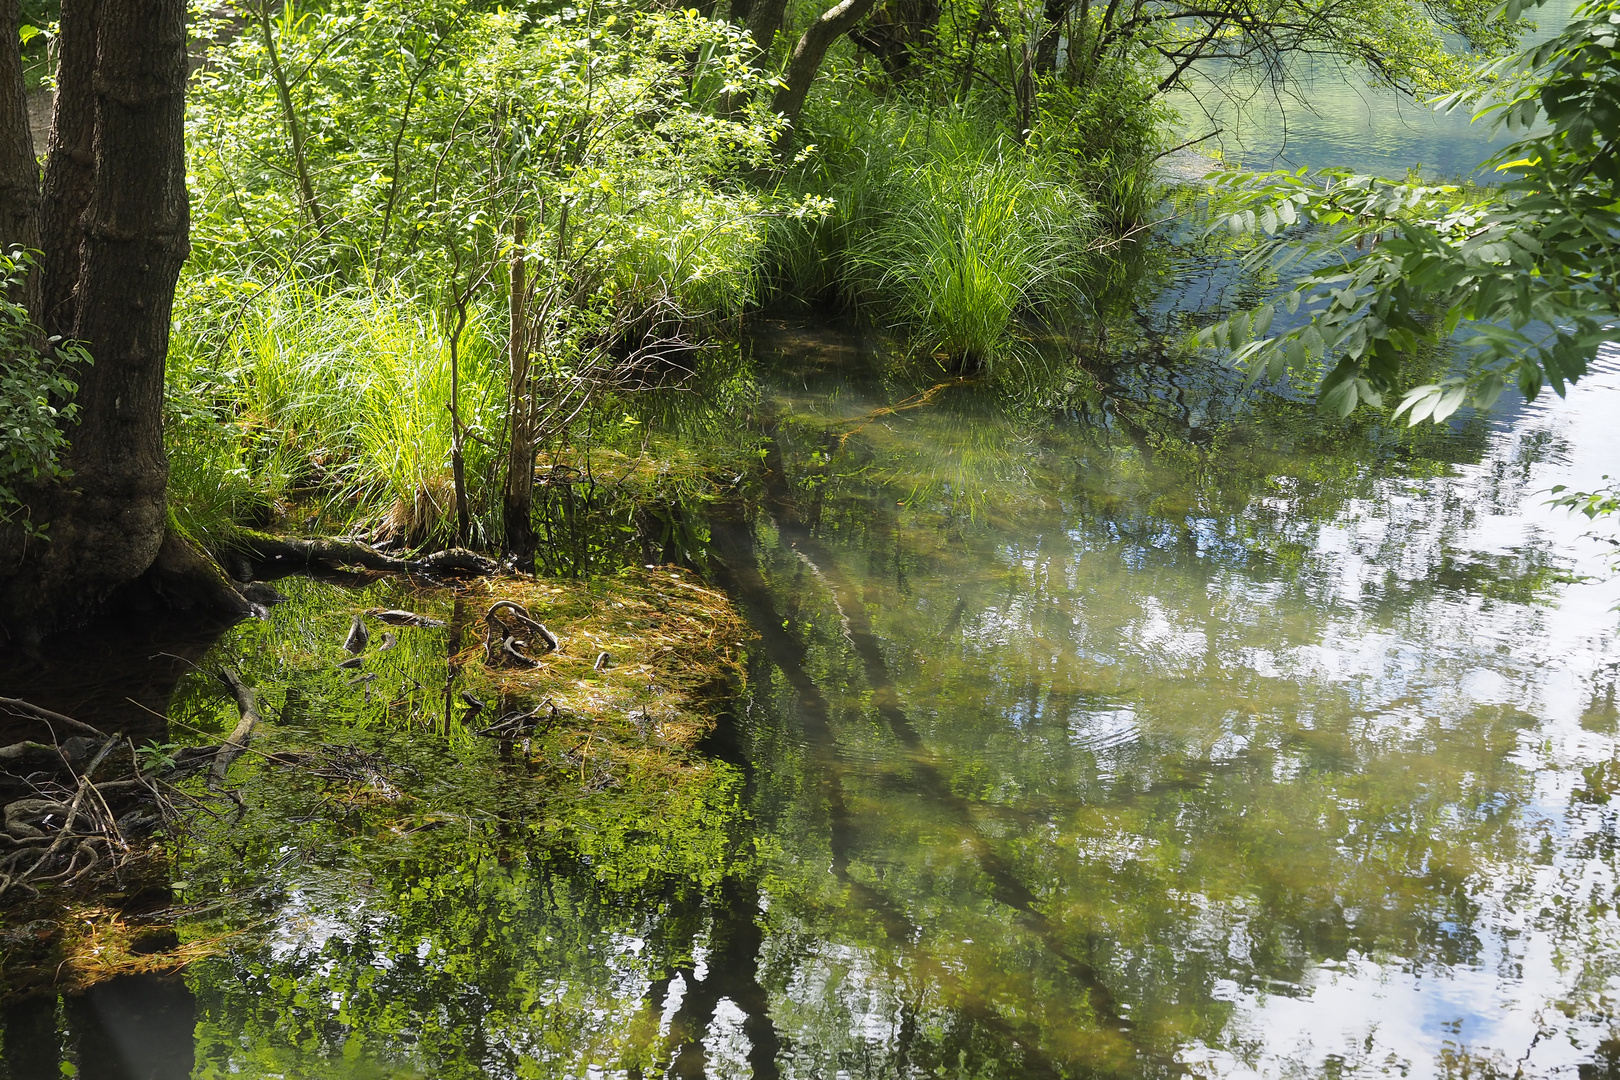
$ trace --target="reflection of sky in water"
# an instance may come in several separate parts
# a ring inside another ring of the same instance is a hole
[[[1533,792],[1522,811],[1524,832],[1553,839],[1550,866],[1504,865],[1471,884],[1482,912],[1475,926],[1486,946],[1477,965],[1415,968],[1401,960],[1359,957],[1347,964],[1325,963],[1295,992],[1278,995],[1228,984],[1225,993],[1238,1009],[1221,1047],[1191,1045],[1182,1057],[1190,1065],[1226,1076],[1272,1076],[1329,1065],[1422,1078],[1443,1074],[1443,1054],[1464,1050],[1510,1073],[1522,1066],[1525,1076],[1574,1070],[1612,1030],[1610,1017],[1580,1009],[1566,1017],[1556,1003],[1582,1000],[1577,986],[1586,959],[1612,959],[1620,926],[1611,912],[1591,916],[1591,936],[1557,940],[1540,905],[1612,898],[1616,887],[1607,866],[1571,850],[1577,837],[1614,828],[1606,813],[1571,811],[1571,793],[1583,767],[1613,758],[1616,740],[1583,729],[1581,721],[1597,677],[1615,665],[1616,584],[1596,581],[1567,586],[1545,614],[1464,600],[1447,602],[1449,613],[1416,615],[1417,630],[1440,638],[1404,644],[1351,624],[1329,631],[1320,647],[1297,651],[1290,678],[1366,679],[1370,699],[1385,702],[1415,690],[1424,694],[1426,711],[1465,718],[1472,704],[1509,704],[1539,720],[1523,733],[1517,757],[1534,776]],[[1479,554],[1506,554],[1535,543],[1569,557],[1575,573],[1605,577],[1613,548],[1590,537],[1588,519],[1546,506],[1544,492],[1557,482],[1590,490],[1620,461],[1620,435],[1612,405],[1620,391],[1620,354],[1611,353],[1600,372],[1561,401],[1549,395],[1525,408],[1515,427],[1500,425],[1492,453],[1478,465],[1460,467],[1433,486],[1489,507],[1473,521],[1465,542]],[[1517,440],[1538,429],[1555,432],[1566,449],[1531,470],[1518,501],[1505,505],[1490,498],[1493,466],[1514,453]],[[1338,553],[1344,592],[1382,573],[1357,544],[1391,524],[1371,517],[1328,532],[1329,549]],[[1407,507],[1421,519],[1433,510],[1417,499]],[[1620,982],[1607,975],[1598,988],[1620,993]],[[1501,657],[1494,668],[1480,665],[1482,653]],[[1407,533],[1415,544],[1430,540],[1421,528]],[[1246,1044],[1252,1051],[1236,1055],[1225,1046]]]
[[[936,686],[926,664],[900,692],[934,754],[1001,783],[1040,785],[1039,760],[1066,761],[1036,804],[1005,797],[1019,824],[990,829],[1036,847],[1059,839],[1067,814],[1124,813],[1131,785],[1151,784],[1163,762],[1241,763],[1268,722],[1329,729],[1350,715],[1344,743],[1355,757],[1325,789],[1344,803],[1347,833],[1327,840],[1354,844],[1358,828],[1403,828],[1403,818],[1356,813],[1357,771],[1398,766],[1401,753],[1434,759],[1438,778],[1473,724],[1507,730],[1494,788],[1477,805],[1434,803],[1420,788],[1393,784],[1383,797],[1415,800],[1456,827],[1449,843],[1478,845],[1462,886],[1470,914],[1459,924],[1436,884],[1389,904],[1421,927],[1413,955],[1355,950],[1336,960],[1307,945],[1303,974],[1278,982],[1248,956],[1250,911],[1244,894],[1168,896],[1189,910],[1172,941],[1233,957],[1236,977],[1149,994],[1206,996],[1233,1009],[1216,1036],[1183,1039],[1178,1058],[1201,1074],[1277,1076],[1343,1073],[1439,1076],[1465,1059],[1537,1077],[1589,1061],[1612,1028],[1606,1007],[1592,1011],[1620,949],[1620,921],[1585,901],[1614,895],[1607,862],[1590,860],[1581,845],[1614,826],[1603,808],[1571,803],[1585,767],[1614,757],[1615,737],[1582,727],[1583,715],[1620,658],[1615,639],[1620,582],[1606,580],[1612,552],[1585,518],[1545,505],[1553,484],[1593,488],[1620,458],[1620,434],[1611,405],[1620,391],[1620,353],[1562,401],[1550,393],[1492,416],[1484,455],[1430,477],[1398,470],[1367,482],[1331,517],[1314,519],[1291,504],[1311,465],[1248,502],[1273,516],[1258,536],[1307,549],[1292,569],[1256,563],[1235,518],[1194,507],[1186,516],[1053,503],[1065,479],[1030,469],[1049,509],[995,521],[990,559],[913,564],[881,630],[902,654],[941,647],[913,618],[969,602],[952,636],[969,660],[959,686]],[[929,980],[906,962],[828,940],[813,919],[798,932],[766,939],[767,965],[793,963],[793,977],[773,989],[772,1015],[805,1056],[795,1075],[881,1047],[893,1052],[915,983]],[[933,963],[967,977],[1003,960],[971,944],[996,933],[948,892],[909,895],[898,881],[889,894],[916,918]],[[1130,879],[1163,853],[1163,841],[1120,820],[1068,839],[1072,872]],[[1314,778],[1304,757],[1279,743],[1271,725],[1272,792],[1260,781],[1223,790],[1309,805]],[[902,819],[914,812],[898,802],[863,825],[864,854],[878,865],[915,857]],[[1537,567],[1593,580],[1495,596],[1491,567],[1510,583]],[[1211,857],[1222,840],[1195,827],[1176,837],[1182,859]],[[847,569],[880,590],[885,569],[851,569],[877,553],[846,550]],[[898,423],[878,456],[931,436]],[[839,752],[863,768],[890,751],[857,744]],[[1507,817],[1479,842],[1467,839],[1468,821]],[[956,550],[919,522],[909,542]],[[1059,740],[1091,765],[1079,771],[1052,746]],[[1063,1061],[1064,1038],[1048,1027],[1044,1043]],[[803,1050],[841,1031],[842,1047]]]
[[[1295,83],[1283,94],[1260,81],[1213,66],[1193,73],[1189,89],[1172,96],[1186,138],[1196,138],[1219,128],[1223,133],[1199,145],[1200,150],[1219,151],[1233,164],[1257,169],[1343,166],[1397,177],[1420,164],[1427,174],[1451,177],[1471,174],[1491,150],[1513,140],[1506,130],[1491,134],[1485,124],[1471,125],[1469,109],[1442,114],[1394,92],[1369,85],[1361,72],[1321,57],[1289,64]],[[1528,15],[1539,27],[1527,40],[1540,40],[1563,24],[1575,7],[1575,0],[1555,0]]]

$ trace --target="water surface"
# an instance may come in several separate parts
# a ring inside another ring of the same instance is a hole
[[[721,492],[711,503],[669,509],[664,551],[728,588],[754,624],[747,679],[688,778],[663,789],[618,785],[577,746],[557,760],[466,734],[455,660],[467,614],[445,595],[294,580],[270,621],[235,627],[159,702],[175,742],[214,740],[235,721],[230,700],[203,671],[230,661],[261,688],[268,722],[234,804],[215,805],[177,845],[173,887],[185,937],[220,937],[221,954],[187,970],[182,1001],[112,991],[49,1016],[7,1016],[4,1055],[16,1080],[66,1038],[78,1075],[200,1078],[875,1077],[1610,1076],[1620,1058],[1615,794],[1620,791],[1620,662],[1610,544],[1545,499],[1552,484],[1592,487],[1620,461],[1620,355],[1570,393],[1412,433],[1368,413],[1340,423],[1201,362],[1164,359],[1185,326],[1266,289],[1186,234],[1148,254],[1108,328],[1019,372],[959,381],[899,360],[863,334],[815,323],[765,323],[723,393],[646,409],[647,426],[705,461]],[[370,605],[415,607],[451,625],[410,631],[367,680],[334,666],[351,612]],[[611,539],[630,527],[604,514],[594,526]]]
[[[758,629],[745,690],[709,745],[713,774],[681,805],[580,781],[541,798],[528,783],[547,763],[455,733],[441,721],[448,630],[419,630],[377,681],[355,684],[329,664],[353,606],[434,603],[384,584],[357,598],[330,585],[289,583],[292,602],[217,646],[258,680],[277,717],[260,749],[302,745],[343,783],[264,764],[242,787],[243,807],[182,843],[175,890],[192,910],[187,935],[236,933],[223,954],[189,969],[196,1077],[987,1076],[1609,1075],[1616,1043],[1615,791],[1620,790],[1615,585],[1602,579],[1611,549],[1544,499],[1552,483],[1593,484],[1616,453],[1616,358],[1571,395],[1413,435],[1367,418],[1343,425],[1199,367],[1064,368],[1023,396],[987,380],[954,384],[899,412],[917,373],[876,358],[863,338],[782,323],[754,342],[753,462],[706,517],[707,572],[734,591]],[[201,676],[183,684],[169,712],[179,730],[228,727],[230,702]]]

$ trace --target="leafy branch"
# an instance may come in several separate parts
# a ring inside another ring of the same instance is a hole
[[[1231,362],[1277,381],[1317,360],[1332,365],[1317,386],[1318,401],[1325,411],[1348,416],[1360,403],[1382,406],[1384,396],[1400,389],[1404,365],[1424,347],[1455,341],[1466,361],[1455,375],[1407,389],[1395,411],[1413,422],[1444,420],[1465,403],[1488,409],[1511,383],[1529,400],[1548,384],[1558,394],[1583,377],[1603,344],[1620,340],[1620,183],[1620,0],[1589,0],[1557,38],[1481,70],[1498,88],[1476,115],[1524,132],[1544,117],[1549,129],[1508,145],[1484,164],[1513,178],[1483,197],[1453,187],[1404,184],[1340,171],[1218,175],[1213,191],[1214,226],[1260,240],[1247,259],[1283,267],[1312,256],[1326,264],[1301,275],[1282,299],[1198,331],[1194,347],[1223,350]],[[1267,336],[1279,308],[1309,318],[1280,334]],[[1479,91],[1443,98],[1442,108],[1483,99]]]

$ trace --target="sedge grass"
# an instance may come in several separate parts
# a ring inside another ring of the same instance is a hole
[[[263,517],[299,502],[322,530],[388,521],[411,544],[446,540],[455,514],[451,499],[450,329],[442,313],[404,290],[384,285],[329,292],[293,283],[264,291],[225,338],[211,349],[185,334],[184,316],[170,379],[170,450],[177,467],[171,482],[175,514],[184,529],[207,544],[227,539],[231,524],[263,523]],[[489,314],[475,309],[459,340],[460,412],[470,486],[486,475],[504,411],[504,360],[491,336]]]
[[[988,366],[1019,353],[1019,320],[1047,306],[1082,302],[1082,273],[1098,235],[1095,212],[1083,189],[1056,176],[1041,157],[1012,142],[999,125],[964,108],[925,110],[906,103],[871,102],[868,109],[838,108],[816,116],[818,149],[814,167],[797,178],[799,184],[832,200],[835,209],[820,221],[784,223],[773,236],[771,255],[779,289],[789,296],[834,301],[908,334],[915,345],[969,368]]]

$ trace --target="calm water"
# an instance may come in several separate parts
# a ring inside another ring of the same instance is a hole
[[[1504,129],[1493,134],[1470,122],[1470,108],[1440,114],[1425,103],[1370,84],[1364,72],[1322,56],[1290,62],[1287,82],[1281,86],[1215,64],[1190,72],[1189,90],[1171,96],[1186,140],[1220,132],[1197,146],[1201,152],[1217,153],[1232,165],[1256,169],[1347,167],[1363,172],[1400,177],[1412,169],[1443,178],[1468,177],[1490,151],[1516,138]],[[1545,39],[1566,23],[1578,0],[1551,0],[1527,15],[1537,26],[1524,39],[1529,42]]]
[[[223,954],[190,967],[183,988],[114,989],[42,1017],[8,1016],[4,1048],[13,1080],[32,1080],[57,1027],[76,1040],[79,1077],[303,1078],[780,1077],[1606,1077],[1620,1070],[1618,613],[1608,545],[1544,501],[1552,484],[1592,487],[1620,461],[1620,356],[1571,393],[1414,434],[1366,417],[1341,425],[1205,367],[1152,362],[1189,313],[1227,304],[1250,285],[1190,248],[1149,258],[1130,318],[1071,361],[1031,369],[1016,392],[995,379],[946,386],[896,412],[933,383],[854,334],[784,322],[763,328],[730,398],[683,407],[670,437],[709,447],[733,495],[699,509],[690,557],[737,598],[758,630],[744,691],[707,746],[708,763],[676,790],[618,790],[533,784],[541,764],[438,723],[461,615],[447,599],[295,581],[270,621],[236,627],[201,664],[236,662],[265,695],[269,727],[258,749],[305,752],[335,780],[261,761],[247,768],[240,809],[203,819],[179,848],[174,889],[186,938],[229,934]],[[407,633],[371,682],[332,667],[351,611],[378,603],[432,611],[452,627]],[[182,677],[167,710],[177,742],[229,727],[232,706],[206,678]]]

